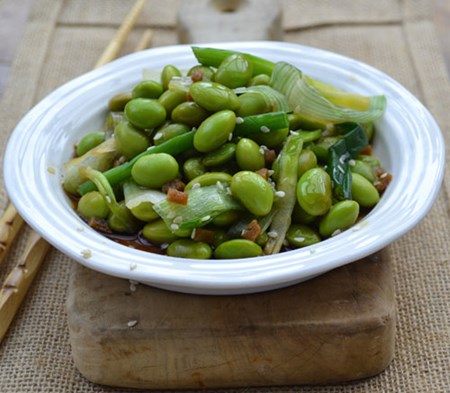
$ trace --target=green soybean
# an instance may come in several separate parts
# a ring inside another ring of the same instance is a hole
[[[376,178],[373,167],[369,164],[366,162],[359,160],[354,160],[350,166],[350,169],[352,173],[357,173],[364,177],[369,181],[373,183],[376,179]]]
[[[245,86],[251,78],[253,74],[253,68],[251,63],[243,56],[239,54],[232,54],[232,55],[224,59],[216,71],[214,76],[214,80],[219,83],[230,88],[236,88],[241,86]]]
[[[194,157],[186,160],[183,165],[183,171],[184,175],[189,181],[199,176],[204,174],[207,171],[205,166],[202,162],[202,158],[198,157]]]
[[[160,128],[154,135],[153,138],[154,145],[158,145],[174,137],[186,133],[191,129],[187,125],[178,123],[170,123]]]
[[[151,188],[159,188],[166,183],[176,178],[178,174],[179,167],[177,161],[171,155],[164,153],[158,153],[149,155],[139,158],[134,165],[131,172],[132,177],[137,184]]]
[[[187,76],[191,77],[192,81],[196,82],[199,81],[209,81],[213,80],[214,76],[214,72],[212,68],[205,66],[199,65],[195,65],[197,66],[194,66],[188,71]]]
[[[262,248],[256,243],[249,240],[243,239],[234,239],[223,242],[216,249],[214,253],[215,258],[220,259],[231,259],[244,258],[255,257],[263,255]]]
[[[126,121],[121,121],[116,127],[114,133],[117,147],[120,154],[124,156],[128,161],[140,153],[146,150],[150,145],[148,138],[144,133],[133,126],[130,122]]]
[[[124,92],[126,93],[121,93],[117,94],[110,99],[108,105],[110,111],[115,112],[119,112],[123,111],[127,103],[133,98],[131,93],[129,92]]]
[[[239,107],[239,101],[237,96],[232,90],[227,87],[215,82],[202,81],[191,84],[189,91],[194,101],[207,110],[211,112],[218,112],[227,109],[233,111],[237,110]]]
[[[151,80],[146,80],[141,82],[133,88],[132,93],[132,98],[144,98],[155,99],[160,97],[164,90],[162,85],[158,82]]]
[[[138,219],[142,221],[147,222],[153,221],[159,218],[159,216],[153,208],[153,203],[149,202],[142,202],[137,206],[130,209],[132,214]]]
[[[313,168],[317,166],[317,158],[315,154],[310,150],[306,149],[303,149],[300,154],[298,162],[298,176],[300,177],[308,170]]]
[[[182,75],[179,69],[176,67],[172,65],[166,65],[163,69],[161,73],[161,83],[163,87],[164,91],[168,89],[169,84],[173,77],[178,77]]]
[[[352,186],[351,184],[352,199],[356,201],[360,206],[370,208],[374,206],[378,203],[380,199],[380,195],[375,187],[371,182],[361,175],[357,173],[352,173]]]
[[[236,150],[236,144],[232,143],[226,143],[217,149],[205,155],[205,156],[202,160],[202,164],[207,167],[215,167],[226,164],[229,161],[234,158]]]
[[[222,227],[227,227],[238,221],[242,214],[242,212],[235,210],[230,210],[222,213],[215,217],[212,221],[213,224]]]
[[[297,199],[300,206],[308,213],[312,215],[317,216],[327,213],[331,206],[332,202],[332,196],[331,179],[327,172],[321,168],[312,168],[305,172],[300,178],[297,184]]]
[[[129,121],[135,126],[142,129],[152,129],[163,124],[166,119],[166,110],[157,100],[144,98],[135,98],[127,103],[125,107],[125,113]]]
[[[139,221],[133,216],[131,212],[126,206],[124,201],[120,201],[114,209],[110,211],[108,218],[108,226],[115,232],[131,234],[138,231],[140,227]]]
[[[172,242],[169,246],[167,250],[167,255],[174,257],[186,258],[199,259],[208,259],[211,257],[212,253],[211,247],[207,244],[202,242],[198,242],[188,239],[180,239]]]
[[[232,177],[230,188],[231,188],[232,195],[240,201],[248,211],[257,216],[263,216],[268,214],[272,208],[274,197],[273,191],[270,185],[262,176],[250,171],[240,171]]]
[[[249,81],[247,85],[250,86],[265,85],[269,85],[270,83],[270,76],[266,74],[259,74],[257,75],[256,75],[252,78]]]
[[[196,150],[204,153],[214,151],[228,140],[234,129],[236,122],[236,116],[234,112],[230,110],[223,110],[218,112],[217,112],[205,119],[198,128],[195,134],[193,143]]]
[[[239,108],[236,112],[238,116],[243,117],[259,114],[266,113],[269,109],[265,99],[261,94],[254,92],[249,92],[243,94],[238,97],[240,103]]]
[[[76,149],[77,156],[80,156],[84,154],[95,147],[99,145],[103,142],[105,141],[105,132],[101,131],[94,131],[84,135],[78,143]]]
[[[174,108],[187,100],[187,96],[184,91],[174,90],[165,90],[162,94],[158,99],[158,101],[164,108],[166,112],[167,116],[170,116]]]
[[[101,193],[97,191],[92,191],[82,196],[78,202],[77,210],[80,215],[86,219],[95,218],[107,218],[110,211],[107,203],[105,199]]]
[[[255,140],[259,145],[264,145],[270,148],[280,146],[286,139],[289,133],[289,128],[279,128],[281,129],[272,130],[269,132],[264,132],[260,131],[251,135],[251,139]]]
[[[198,127],[201,123],[204,120],[208,117],[209,113],[195,102],[189,101],[187,102],[183,102],[173,109],[171,116],[173,121],[177,123],[183,123],[192,127]]]
[[[230,184],[232,180],[232,176],[230,174],[222,172],[208,172],[194,178],[186,185],[185,190],[191,189],[195,184],[199,184],[201,188],[207,186],[216,185],[218,181],[223,184]]]
[[[239,140],[236,146],[236,159],[239,166],[242,170],[246,170],[255,171],[260,169],[265,166],[265,161],[264,154],[261,150],[259,145],[251,139],[247,138],[243,138]]]
[[[335,136],[328,136],[330,137],[325,137],[311,145],[311,148],[314,153],[319,161],[320,162],[326,164],[328,159],[328,152],[329,148],[337,142],[340,138],[341,137]]]
[[[358,217],[359,213],[359,206],[357,202],[352,200],[344,200],[339,202],[332,206],[328,213],[321,219],[319,226],[319,231],[320,235],[324,237],[328,237],[339,232],[347,229],[353,225],[356,221]]]
[[[294,225],[296,224],[290,226],[290,227],[286,234],[286,238],[290,246],[297,248],[304,247],[317,243],[321,241],[320,235],[312,228],[305,225]]]
[[[142,234],[144,238],[154,243],[160,244],[165,243],[170,243],[180,238],[170,230],[170,229],[162,219],[146,224],[142,230]]]

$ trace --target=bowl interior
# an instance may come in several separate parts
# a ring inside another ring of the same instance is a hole
[[[273,256],[268,256],[247,260],[203,261],[179,259],[151,254],[125,247],[109,240],[85,225],[73,210],[71,202],[61,187],[63,164],[72,157],[74,144],[86,133],[102,127],[107,111],[107,102],[114,94],[128,90],[142,79],[142,69],[147,68],[158,71],[169,63],[186,70],[196,63],[189,46],[177,46],[158,48],[127,56],[78,78],[57,89],[31,110],[19,124],[10,139],[5,157],[5,182],[12,201],[20,213],[31,226],[61,251],[87,266],[105,273],[135,280],[162,287],[186,292],[215,294],[255,292],[292,284],[368,255],[382,248],[412,228],[430,209],[442,181],[444,156],[442,135],[429,112],[403,87],[383,73],[360,62],[328,52],[292,44],[269,42],[209,44],[213,46],[229,48],[258,55],[274,61],[287,61],[299,67],[304,73],[340,88],[367,95],[385,94],[388,99],[388,108],[385,115],[376,124],[377,131],[373,147],[376,155],[387,170],[393,174],[393,180],[380,202],[364,220],[364,224],[314,246]],[[90,257],[86,258],[86,250],[90,251]]]

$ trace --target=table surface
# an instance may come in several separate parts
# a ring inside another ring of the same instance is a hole
[[[4,88],[12,63],[14,59],[15,51],[20,42],[24,27],[26,23],[28,14],[32,0],[23,0],[19,1],[11,0],[2,0],[0,3],[0,95],[1,98]],[[450,75],[450,40],[447,39],[450,37],[450,0],[432,0],[434,22],[449,75]]]

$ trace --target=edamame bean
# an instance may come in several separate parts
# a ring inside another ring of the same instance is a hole
[[[266,74],[259,74],[257,75],[256,75],[252,78],[249,81],[247,85],[250,86],[265,85],[269,85],[270,81],[270,76]]]
[[[163,92],[163,86],[158,82],[151,80],[146,80],[141,82],[133,88],[132,93],[132,98],[143,98],[156,99],[160,97]]]
[[[251,78],[253,74],[253,69],[252,65],[245,57],[240,54],[233,54],[224,59],[216,71],[214,76],[214,80],[219,83],[223,85],[233,89],[241,86],[245,86]]]
[[[187,97],[185,92],[177,90],[167,90],[163,92],[163,94],[158,98],[158,102],[163,106],[166,111],[167,116],[170,116],[174,108],[178,106],[180,104],[186,101]]]
[[[174,137],[186,133],[191,129],[187,125],[178,123],[171,123],[162,127],[157,131],[153,137],[153,141],[156,146]]]
[[[187,76],[190,76],[193,82],[202,81],[212,81],[214,76],[214,72],[210,67],[199,65],[195,65],[197,66],[194,66],[188,71]]]
[[[209,153],[202,159],[202,164],[207,167],[216,167],[220,165],[224,165],[233,158],[234,158],[236,150],[236,144],[232,143],[226,143],[220,147],[216,150]]]
[[[370,208],[374,206],[378,203],[380,199],[380,195],[375,187],[371,182],[361,175],[357,173],[352,173],[352,183],[351,187],[352,199],[356,201],[360,206]]]
[[[238,97],[240,105],[237,111],[237,115],[243,117],[259,114],[266,113],[269,109],[267,105],[266,101],[262,95],[258,93],[254,92],[250,92],[242,94]]]
[[[78,202],[77,211],[82,217],[86,219],[95,218],[99,218],[104,219],[108,217],[110,210],[105,199],[101,193],[97,191],[92,191],[82,196]]]
[[[351,172],[360,174],[360,175],[364,177],[369,181],[373,183],[376,179],[376,177],[373,169],[372,166],[367,163],[360,160],[353,160],[352,165],[350,165]]]
[[[213,224],[221,227],[223,226],[227,227],[238,221],[241,216],[241,212],[236,210],[230,210],[222,213],[215,217],[212,221]]]
[[[305,247],[317,243],[321,241],[319,234],[313,229],[305,225],[297,225],[293,224],[289,229],[286,234],[286,238],[290,246],[296,248]]]
[[[332,235],[337,233],[337,232],[345,230],[352,226],[356,221],[358,217],[359,211],[359,206],[357,202],[352,200],[344,200],[339,202],[332,206],[328,213],[321,219],[319,226],[319,232],[321,236],[326,237],[332,236]]]
[[[196,82],[191,85],[189,91],[194,101],[207,110],[211,112],[218,112],[227,109],[231,111],[236,111],[239,107],[239,101],[237,95],[230,89],[216,82],[200,81],[201,82]]]
[[[150,143],[147,136],[142,132],[134,127],[132,124],[127,121],[121,121],[116,127],[114,133],[117,147],[119,152],[128,160],[134,157],[140,153],[144,151],[149,147]]]
[[[243,138],[239,140],[236,146],[236,159],[239,166],[242,170],[257,171],[265,166],[265,161],[263,152],[261,152],[260,146],[252,140],[248,138]]]
[[[298,162],[298,177],[300,177],[308,170],[317,166],[317,158],[314,153],[310,150],[306,149],[303,149],[300,154]]]
[[[329,148],[337,142],[340,138],[339,136],[328,136],[330,137],[325,137],[318,141],[312,144],[311,147],[312,150],[316,156],[319,162],[326,164],[328,159],[328,152]]]
[[[214,151],[228,140],[234,129],[236,122],[236,116],[234,112],[230,110],[223,110],[213,114],[203,121],[194,135],[193,144],[196,150],[204,153]]]
[[[125,113],[129,121],[135,126],[142,129],[153,129],[163,124],[166,119],[166,112],[164,108],[157,100],[144,98],[135,98],[127,103],[125,107]]]
[[[151,242],[159,244],[166,243],[170,243],[178,239],[179,237],[171,231],[169,227],[165,223],[162,219],[160,219],[149,223],[144,226],[142,233],[143,237]]]
[[[270,148],[276,147],[281,145],[286,139],[289,132],[289,128],[283,128],[285,129],[272,130],[269,132],[258,132],[250,136],[250,138],[257,142],[260,145],[264,145]]]
[[[215,185],[219,182],[225,185],[230,184],[232,180],[232,176],[230,174],[222,172],[208,172],[194,178],[185,186],[185,190],[191,189],[195,184],[199,184],[201,188],[208,186]]]
[[[166,65],[163,69],[161,73],[161,83],[163,87],[164,90],[167,90],[170,82],[173,77],[179,77],[182,75],[179,69],[176,67],[172,65]]]
[[[116,232],[132,234],[138,231],[140,227],[139,221],[133,216],[131,212],[126,206],[124,201],[118,202],[118,207],[112,211],[111,209],[108,219],[108,224],[109,228]]]
[[[132,214],[138,219],[142,221],[147,222],[153,221],[159,218],[159,216],[153,208],[153,203],[149,202],[143,202],[141,203],[135,207],[130,209]]]
[[[215,258],[220,259],[231,259],[244,258],[255,257],[263,255],[262,248],[256,243],[249,240],[243,239],[234,239],[223,242],[216,249],[214,253]]]
[[[177,161],[171,155],[164,153],[156,153],[139,158],[132,168],[131,175],[135,182],[140,185],[151,188],[159,188],[166,183],[176,178],[178,174],[179,167]]]
[[[94,131],[84,135],[78,143],[76,149],[77,156],[81,156],[90,150],[99,145],[103,142],[105,141],[105,132],[101,131]]]
[[[317,216],[327,213],[331,206],[332,202],[332,196],[331,179],[327,172],[321,168],[312,168],[305,172],[298,181],[296,190],[298,203],[306,212],[312,215]]]
[[[369,164],[372,168],[380,167],[381,165],[380,161],[374,156],[370,155],[359,155],[357,158],[365,163]]]
[[[173,122],[179,123],[183,123],[188,125],[192,127],[198,127],[201,123],[204,120],[209,116],[208,112],[196,103],[191,101],[183,102],[173,109],[171,117]]]
[[[126,93],[121,93],[117,94],[110,99],[108,105],[110,111],[115,112],[119,112],[123,111],[127,103],[133,98],[131,93],[129,92],[124,92]]]
[[[232,177],[230,188],[233,196],[241,202],[248,211],[257,216],[263,216],[268,214],[272,208],[274,196],[273,190],[267,181],[262,176],[250,171],[240,171]]]
[[[211,257],[212,253],[211,247],[207,243],[199,242],[194,241],[190,239],[180,239],[172,242],[169,246],[167,250],[167,255],[174,257],[186,258],[199,259],[208,259]]]
[[[185,176],[188,180],[191,180],[199,176],[204,174],[207,171],[205,166],[204,166],[202,162],[202,158],[197,157],[193,157],[185,161],[183,165],[183,172]]]

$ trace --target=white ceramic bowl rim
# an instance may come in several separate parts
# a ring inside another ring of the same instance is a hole
[[[289,43],[257,41],[234,43],[212,43],[204,46],[225,48],[252,53],[276,61],[287,61],[296,65],[307,74],[344,88],[370,95],[385,94],[388,99],[388,108],[384,117],[377,122],[379,145],[374,147],[395,177],[379,204],[357,227],[313,246],[276,255],[242,260],[195,260],[171,258],[128,248],[111,241],[87,227],[73,211],[60,185],[63,162],[70,158],[70,148],[75,140],[72,129],[87,126],[74,114],[71,118],[74,103],[78,103],[88,119],[102,112],[112,91],[120,92],[138,82],[143,68],[161,69],[165,64],[171,63],[186,69],[196,62],[189,45],[178,45],[151,49],[124,57],[75,79],[55,90],[29,111],[17,126],[9,140],[5,156],[4,175],[7,192],[21,216],[40,234],[54,246],[82,264],[101,272],[162,287],[186,292],[220,294],[253,292],[275,288],[304,280],[374,253],[401,236],[416,225],[430,209],[439,191],[444,169],[444,142],[439,128],[427,109],[406,89],[381,71],[355,60],[326,51]],[[86,258],[87,249],[91,256]]]

